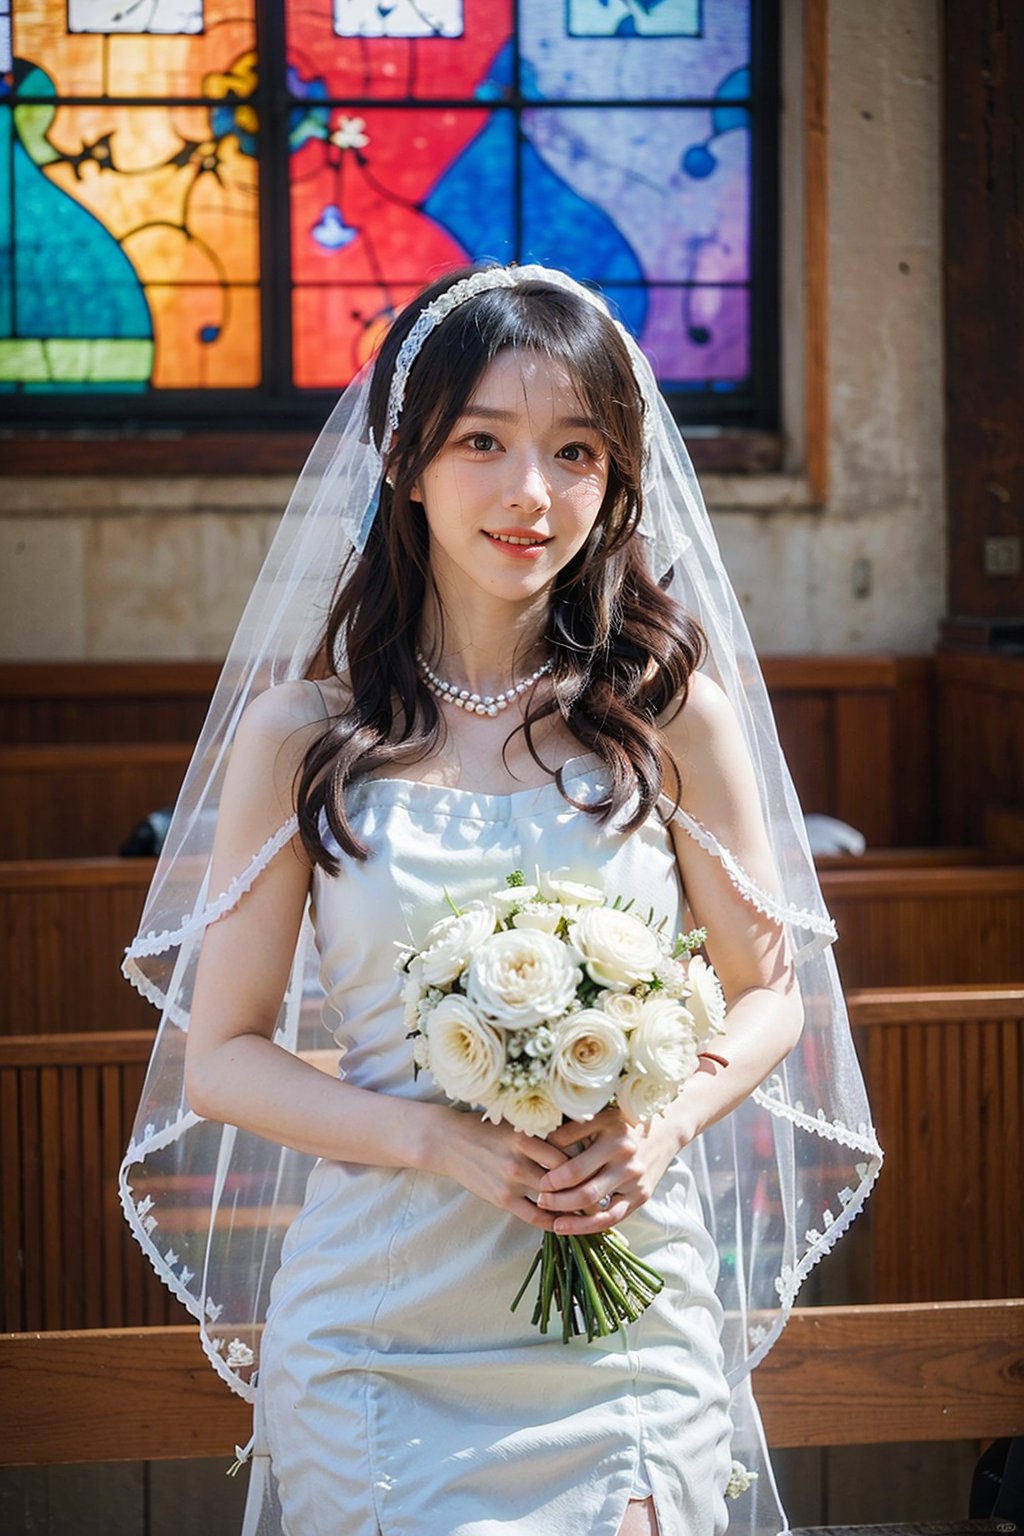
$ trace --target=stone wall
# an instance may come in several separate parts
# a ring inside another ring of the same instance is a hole
[[[758,646],[768,654],[930,650],[944,605],[945,527],[942,484],[939,80],[938,0],[834,0],[829,9],[829,291],[828,318],[831,489],[827,507],[812,509],[802,476],[801,47],[799,0],[784,5],[782,168],[783,399],[787,473],[777,476],[709,476],[704,485],[731,573]],[[0,481],[0,657],[13,658],[209,657],[223,654],[288,489],[287,481],[274,478],[77,479],[55,476]]]

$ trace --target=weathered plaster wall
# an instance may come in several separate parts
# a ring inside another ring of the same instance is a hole
[[[941,355],[938,72],[938,0],[834,0],[829,9],[829,367],[831,492],[825,509],[811,509],[800,477],[802,373],[800,74],[799,0],[786,5],[783,80],[783,397],[791,474],[775,477],[711,477],[705,486],[726,559],[758,645],[766,652],[815,653],[930,649],[943,608],[945,543],[941,463]],[[280,479],[73,480],[58,477],[0,482],[0,656],[15,658],[197,657],[223,654],[289,486]]]

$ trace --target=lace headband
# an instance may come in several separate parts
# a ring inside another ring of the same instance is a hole
[[[400,348],[390,386],[386,424],[385,441],[390,445],[397,431],[404,403],[409,373],[427,337],[456,309],[485,291],[519,287],[523,282],[540,281],[584,298],[608,318],[612,319],[601,297],[562,273],[536,265],[519,266],[494,266],[483,269],[456,283],[423,309]],[[633,340],[620,324],[612,320],[629,343]]]

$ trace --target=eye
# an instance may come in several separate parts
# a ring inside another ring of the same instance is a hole
[[[559,456],[572,463],[582,463],[593,462],[599,455],[598,450],[586,443],[579,442],[568,444],[560,450]]]
[[[472,433],[465,441],[468,447],[474,451],[485,453],[490,453],[496,445],[496,439],[490,434],[482,432]]]

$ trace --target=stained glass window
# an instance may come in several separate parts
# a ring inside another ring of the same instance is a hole
[[[690,417],[767,420],[773,375],[771,274],[772,70],[765,17],[756,0],[264,0],[258,18],[255,0],[12,0],[0,0],[0,390],[41,410],[62,394],[134,398],[141,414],[315,415],[371,352],[397,308],[428,278],[471,259],[536,260],[562,267],[606,292]]]

